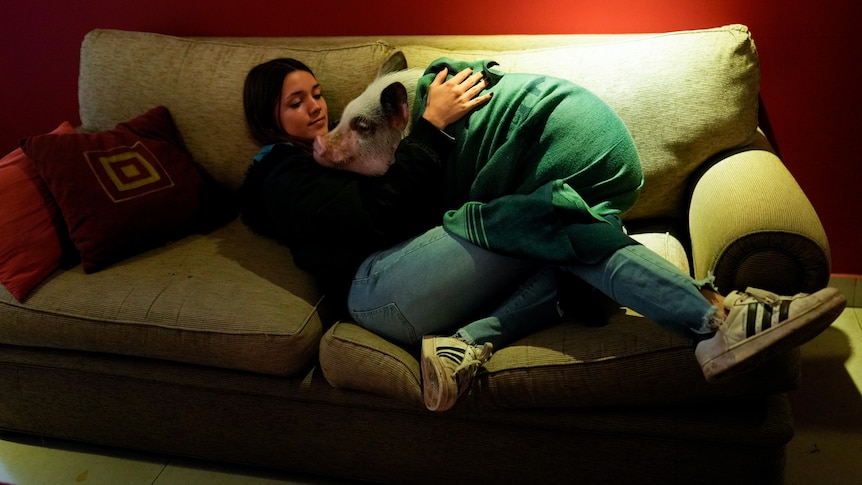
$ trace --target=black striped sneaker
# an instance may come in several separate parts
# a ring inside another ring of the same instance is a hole
[[[756,365],[766,358],[800,345],[814,338],[829,326],[841,313],[846,305],[846,299],[836,288],[826,288],[810,295],[801,293],[794,296],[782,296],[763,290],[749,288],[744,292],[731,292],[725,299],[724,306],[728,313],[724,323],[718,328],[715,336],[697,344],[695,354],[707,381],[713,382],[731,377]]]
[[[445,411],[454,406],[458,399],[470,386],[479,368],[490,358],[492,351],[492,344],[486,343],[482,346],[473,346],[460,339],[452,337],[425,336],[422,343],[421,368],[423,380],[423,396],[427,408],[432,411]]]

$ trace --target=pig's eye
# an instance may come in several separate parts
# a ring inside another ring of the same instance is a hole
[[[367,118],[359,116],[352,119],[350,123],[351,129],[361,134],[368,134],[372,132],[374,127],[372,123]]]

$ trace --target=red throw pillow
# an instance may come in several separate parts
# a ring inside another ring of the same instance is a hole
[[[182,147],[176,127],[167,108],[157,107],[134,119],[118,125],[112,130],[90,134],[62,135],[42,135],[29,138],[23,143],[24,151],[33,161],[58,204],[75,247],[79,252],[85,273],[92,273],[122,259],[180,238],[197,228],[194,224],[199,211],[202,177],[187,151]]]
[[[40,283],[59,267],[63,251],[63,243],[66,230],[56,203],[31,160],[19,147],[0,160],[0,242],[0,282],[19,303]],[[75,128],[67,121],[50,133],[57,134],[75,134]]]

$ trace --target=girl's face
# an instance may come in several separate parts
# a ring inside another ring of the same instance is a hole
[[[314,76],[306,71],[297,70],[288,74],[284,80],[280,100],[275,110],[282,129],[288,134],[303,139],[312,140],[317,136],[326,134],[328,130],[328,114],[326,102],[322,95],[320,86]]]

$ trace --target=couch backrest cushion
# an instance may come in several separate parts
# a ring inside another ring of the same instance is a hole
[[[391,50],[385,43],[370,41],[334,44],[318,47],[306,42],[297,48],[287,37],[280,42],[262,42],[259,46],[206,39],[181,38],[156,34],[101,29],[90,32],[82,42],[79,87],[79,100],[82,129],[90,131],[105,130],[141,114],[158,105],[168,107],[193,158],[202,165],[219,181],[232,188],[238,187],[247,166],[259,148],[247,133],[242,106],[242,88],[246,73],[255,65],[277,57],[294,57],[304,62],[315,72],[325,91],[332,119],[337,119],[346,103],[361,92],[365,85],[374,77]]]
[[[247,133],[242,112],[241,87],[249,68],[273,57],[286,56],[302,59],[315,71],[325,90],[332,117],[337,119],[347,102],[360,93],[394,49],[403,50],[411,66],[423,66],[442,56],[466,60],[489,58],[496,60],[503,71],[542,73],[571,80],[601,95],[621,116],[634,136],[644,167],[646,183],[640,200],[625,218],[684,217],[689,179],[702,163],[719,152],[749,144],[756,135],[759,85],[759,61],[749,29],[739,24],[717,28],[656,34],[615,35],[485,36],[387,36],[378,37],[182,38],[153,34],[98,29],[88,34],[82,45],[79,96],[82,123],[85,130],[106,130],[159,104],[169,107],[193,157],[228,187],[237,187],[257,147]]]
[[[604,99],[618,112],[633,134],[644,168],[646,182],[640,201],[624,216],[628,219],[666,216],[683,217],[689,176],[708,158],[722,151],[751,143],[755,135],[758,121],[759,65],[756,49],[748,29],[740,24],[725,27],[650,35],[623,36],[619,41],[606,36],[589,38],[587,44],[575,41],[563,46],[515,50],[516,43],[500,50],[486,44],[482,50],[464,48],[461,38],[457,40],[459,47],[453,50],[417,43],[400,45],[411,67],[424,67],[438,57],[445,56],[461,60],[494,59],[502,71],[540,73],[568,79],[589,89]]]

